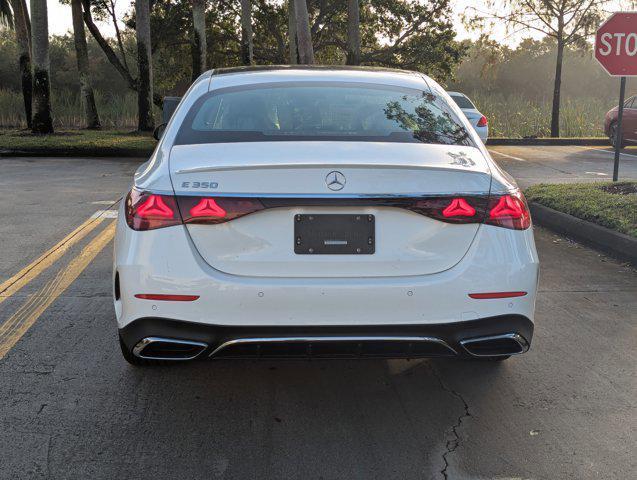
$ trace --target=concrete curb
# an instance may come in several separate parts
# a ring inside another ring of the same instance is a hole
[[[568,214],[554,210],[548,207],[533,202],[529,205],[534,223],[564,235],[579,242],[593,247],[621,260],[637,266],[637,238],[632,237],[578,218]]]
[[[489,138],[486,145],[510,145],[514,146],[535,145],[553,146],[562,145],[593,146],[610,146],[611,144],[609,139],[605,137],[597,137],[593,138]]]

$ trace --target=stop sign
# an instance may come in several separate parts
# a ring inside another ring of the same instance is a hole
[[[611,76],[637,76],[637,12],[620,12],[614,14],[600,26],[596,34],[594,56]]]

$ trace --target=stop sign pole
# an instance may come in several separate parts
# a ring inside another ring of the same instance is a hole
[[[613,181],[617,181],[622,140],[622,124],[625,96],[626,76],[637,76],[637,12],[619,12],[614,14],[599,27],[596,34],[594,56],[610,76],[621,76],[620,87],[620,95],[617,124],[615,135],[615,151],[613,173]]]
[[[618,176],[620,156],[620,152],[622,145],[622,125],[625,97],[626,77],[622,75],[620,82],[620,92],[618,112],[617,126],[615,134],[615,151],[614,155],[613,178],[613,182],[618,181]]]

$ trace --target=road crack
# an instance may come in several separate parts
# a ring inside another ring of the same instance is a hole
[[[460,445],[461,440],[459,435],[458,430],[464,421],[472,416],[470,412],[468,403],[461,394],[446,385],[439,373],[432,366],[431,370],[433,375],[438,381],[442,390],[448,393],[459,400],[463,406],[463,412],[458,416],[456,421],[451,428],[451,438],[447,439],[444,452],[442,458],[444,465],[440,472],[444,480],[448,480],[449,457]]]

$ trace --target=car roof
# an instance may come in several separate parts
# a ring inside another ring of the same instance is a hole
[[[233,86],[277,82],[302,81],[323,81],[372,83],[399,86],[423,90],[427,88],[431,79],[418,72],[386,68],[372,67],[305,65],[281,65],[269,66],[249,66],[215,69],[209,72],[210,78],[209,90]]]
[[[313,71],[350,71],[373,72],[383,72],[398,73],[412,75],[422,75],[418,72],[383,67],[363,66],[331,65],[256,65],[252,66],[243,66],[220,68],[211,70],[211,75],[220,75],[242,73],[251,73],[269,71],[292,71],[296,70]]]
[[[468,96],[460,92],[450,91],[446,92],[451,96],[461,96],[467,98],[468,98]]]

